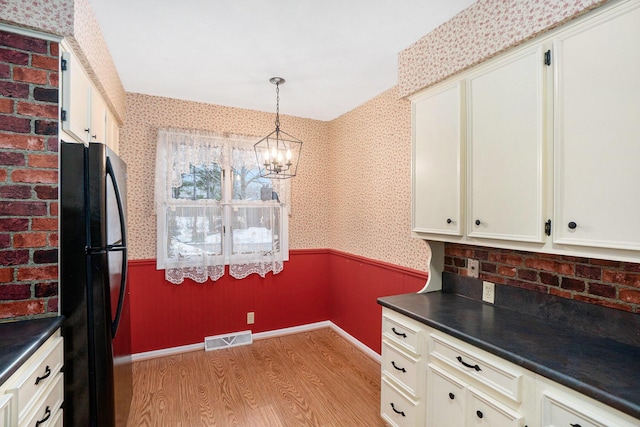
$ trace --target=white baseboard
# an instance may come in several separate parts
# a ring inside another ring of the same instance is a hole
[[[274,337],[303,332],[329,327],[373,359],[380,363],[381,356],[345,331],[330,321],[323,321],[304,325],[257,333],[252,335],[254,340]],[[152,351],[133,354],[132,359],[133,362],[174,355],[193,351],[204,350],[204,342],[193,344]]]

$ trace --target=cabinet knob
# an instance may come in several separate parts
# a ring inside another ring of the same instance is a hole
[[[573,427],[581,427],[581,425],[576,423],[577,424],[571,424],[570,422],[570,426]]]
[[[455,396],[453,393],[449,393],[448,395],[451,400],[454,400]]]
[[[91,131],[89,130],[91,129],[87,128],[83,130],[88,133]]]
[[[577,224],[574,222],[572,221],[568,223],[569,230],[570,229],[575,229],[577,228]]]
[[[97,135],[92,135],[92,137],[91,135],[92,139],[95,139],[93,140],[97,139]]]
[[[483,414],[479,409],[477,412],[476,410],[476,414],[478,418],[483,418],[484,415]]]
[[[451,224],[453,222],[452,219],[449,218],[446,220],[447,224]]]
[[[478,218],[476,221],[475,219],[475,225],[478,226],[482,223],[481,222]]]

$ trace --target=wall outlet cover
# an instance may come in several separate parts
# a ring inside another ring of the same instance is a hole
[[[483,287],[482,300],[487,303],[494,304],[495,300],[495,284],[491,282],[485,281],[483,281]]]
[[[467,259],[467,276],[469,277],[478,278],[479,276],[479,261],[480,260],[468,258],[470,259]]]

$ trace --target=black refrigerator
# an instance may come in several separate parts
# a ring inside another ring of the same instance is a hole
[[[127,280],[126,183],[126,164],[104,144],[98,143],[83,144],[62,142],[60,149],[60,307],[65,319],[62,329],[65,353],[64,370],[64,427],[118,427],[126,425],[132,393],[130,319]]]

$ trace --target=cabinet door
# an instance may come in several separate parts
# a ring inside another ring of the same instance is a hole
[[[91,83],[80,63],[70,52],[62,52],[62,58],[66,63],[66,70],[62,70],[62,108],[65,112],[66,117],[62,122],[62,129],[66,132],[78,142],[88,142],[90,123],[90,111]]]
[[[96,89],[92,87],[90,113],[91,117],[90,128],[90,142],[99,142],[106,143],[106,132],[107,110],[106,106]]]
[[[115,118],[111,113],[107,112],[106,140],[105,140],[108,146],[117,154],[119,153],[119,127],[118,123]]]
[[[640,133],[640,25],[640,6],[636,3],[616,8],[614,13],[603,14],[559,36],[555,43],[556,70],[555,139],[555,216],[554,239],[555,243],[640,250],[640,223],[637,218],[640,207],[638,187],[640,180],[640,144],[638,140]]]
[[[461,212],[461,179],[463,136],[462,109],[463,83],[457,82],[453,84],[435,88],[413,101],[413,157],[412,166],[413,192],[412,231],[453,235],[461,235],[463,220]]]
[[[468,160],[469,164],[468,203],[468,236],[523,241],[541,242],[543,237],[543,197],[545,121],[545,95],[547,67],[544,63],[544,50],[540,44],[511,55],[471,75],[468,80]]]
[[[471,387],[468,387],[467,404],[467,427],[485,426],[488,427],[523,427],[523,419],[522,415],[491,398],[485,395]]]
[[[428,368],[427,409],[427,426],[442,427],[459,427],[465,425],[465,389],[466,385],[451,375],[435,366],[430,364]]]
[[[10,427],[10,406],[12,395],[6,395],[0,394],[0,427]]]

